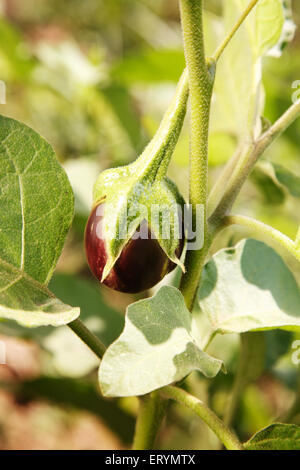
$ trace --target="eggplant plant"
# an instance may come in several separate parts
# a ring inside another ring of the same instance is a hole
[[[93,190],[93,203],[85,232],[85,246],[87,261],[98,282],[114,290],[143,295],[127,308],[124,328],[119,337],[108,346],[80,318],[80,309],[65,304],[47,288],[60,255],[73,218],[73,195],[71,186],[50,145],[32,129],[14,119],[0,116],[0,318],[3,323],[12,320],[27,328],[67,325],[93,352],[99,365],[99,384],[102,397],[140,397],[133,446],[135,450],[153,449],[168,403],[173,400],[193,411],[215,434],[225,448],[231,450],[300,449],[300,427],[286,423],[275,423],[257,433],[248,442],[242,442],[234,428],[234,420],[243,391],[248,383],[256,379],[262,372],[265,349],[262,332],[274,329],[300,332],[300,291],[295,276],[279,254],[285,252],[295,259],[295,270],[300,259],[300,229],[295,239],[291,239],[276,229],[246,215],[234,213],[233,206],[245,183],[254,171],[268,173],[278,185],[296,188],[300,180],[282,167],[263,164],[262,156],[275,140],[300,116],[299,98],[272,124],[263,119],[262,60],[271,50],[278,55],[294,34],[290,2],[279,0],[226,0],[224,7],[225,28],[220,42],[217,34],[203,34],[209,27],[209,18],[204,17],[203,0],[179,0],[186,68],[183,72],[172,100],[155,135],[138,158],[128,165],[106,170],[99,175]],[[222,421],[207,403],[190,394],[185,384],[186,377],[196,371],[211,383],[226,372],[223,359],[211,356],[206,350],[216,336],[233,333],[240,335],[240,357],[229,405]],[[208,155],[210,115],[213,107],[213,119],[221,120],[228,105],[232,108],[231,121],[221,122],[225,128],[234,129],[237,136],[237,148],[208,192]],[[185,200],[167,174],[186,116],[187,106],[190,133],[189,200]],[[221,232],[230,226],[242,226],[253,236],[214,253],[213,244]],[[168,280],[150,296],[145,292],[154,287],[176,268],[181,278],[177,288]],[[238,72],[246,63],[251,71],[240,85]],[[219,42],[212,56],[206,56],[207,40]],[[230,84],[220,86],[227,63]],[[240,41],[247,41],[248,54],[241,46]],[[188,213],[191,224],[184,223]],[[225,64],[226,54],[232,55]]]

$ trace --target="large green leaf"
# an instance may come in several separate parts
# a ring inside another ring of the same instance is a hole
[[[250,239],[241,241],[236,247],[219,251],[205,267],[201,287],[199,293],[199,300],[202,313],[209,318],[209,325],[206,332],[207,339],[216,332],[225,333],[240,333],[250,331],[280,328],[288,330],[300,330],[300,291],[294,276],[278,254],[271,248],[264,243]]]
[[[68,307],[58,300],[43,286],[50,278],[62,249],[66,235],[73,218],[73,195],[67,176],[59,164],[53,151],[49,144],[30,128],[12,119],[0,116],[0,287],[0,318],[13,319],[25,326],[60,325],[71,321],[79,315],[79,309]]]
[[[288,424],[275,423],[260,431],[253,436],[245,445],[246,450],[300,450],[300,426]]]
[[[44,283],[50,278],[62,249],[69,228],[73,217],[73,194],[66,173],[59,164],[52,148],[41,136],[25,125],[12,119],[0,116],[0,204],[1,208],[0,219],[0,258],[25,272],[39,282]]]
[[[198,370],[208,377],[214,377],[220,370],[222,362],[209,356],[200,349],[192,335],[191,328],[191,316],[185,305],[182,295],[176,288],[165,286],[152,298],[139,301],[129,306],[127,312],[124,331],[118,339],[109,347],[104,356],[99,371],[99,378],[102,391],[105,396],[128,396],[142,395],[169,384],[180,380],[194,370]]]

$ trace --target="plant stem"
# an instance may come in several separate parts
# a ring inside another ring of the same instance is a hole
[[[252,10],[257,4],[260,0],[252,0],[247,7],[240,17],[238,21],[232,30],[224,40],[222,44],[218,47],[213,56],[213,59],[217,62],[226,47],[245,20]]]
[[[99,359],[103,359],[102,358],[106,349],[105,345],[82,323],[80,319],[77,319],[68,324],[68,326],[86,345],[92,350]]]
[[[297,250],[296,243],[288,237],[272,227],[252,218],[246,216],[236,215],[231,215],[224,217],[222,222],[224,227],[232,225],[237,225],[244,226],[248,228],[257,232],[263,236],[266,236],[270,238],[285,249],[299,261],[300,261],[300,251]]]
[[[131,165],[135,168],[137,173],[148,174],[148,181],[151,176],[155,181],[159,177],[164,178],[181,131],[185,116],[189,92],[188,79],[188,74],[187,69],[185,69],[178,83],[175,94],[168,108],[165,113],[163,118],[157,131],[152,139],[138,159]]]
[[[203,32],[202,13],[203,4],[202,0],[180,0],[181,17],[185,54],[189,76],[189,84],[191,107],[191,133],[190,156],[190,193],[189,200],[192,212],[192,224],[198,240],[201,236],[200,231],[204,231],[204,239],[206,242],[207,234],[206,212],[207,198],[208,160],[208,137],[210,106],[214,79],[214,64],[207,64],[205,56]],[[180,289],[185,299],[188,309],[192,307],[199,282],[202,268],[205,258],[205,248],[201,249],[189,250],[185,259],[186,273],[182,277]],[[197,226],[197,208],[201,204],[204,208],[204,227]]]
[[[174,400],[190,409],[196,413],[209,427],[216,435],[228,450],[243,450],[243,447],[235,435],[217,416],[213,411],[206,406],[203,402],[180,388],[173,386],[167,386],[160,390],[162,394],[166,397]]]
[[[162,399],[158,392],[152,392],[152,393],[142,397],[140,397],[140,407],[137,420],[133,445],[133,450],[147,450],[153,449],[157,432],[163,419],[167,404],[167,400]]]
[[[212,227],[217,227],[228,213],[231,209],[243,185],[253,169],[258,159],[273,142],[280,135],[291,125],[300,114],[300,100],[299,100],[294,104],[255,142],[252,142],[242,155],[234,172],[231,180],[214,212],[210,218],[210,223]]]

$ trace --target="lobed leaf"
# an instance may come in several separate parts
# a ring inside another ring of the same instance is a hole
[[[249,331],[264,330],[279,328],[300,331],[300,292],[299,287],[293,275],[280,256],[271,248],[262,242],[251,239],[245,239],[233,248],[222,250],[216,254],[204,269],[201,287],[199,291],[199,301],[202,312],[208,316],[210,323],[207,334],[208,338],[215,333],[240,333]]]
[[[185,305],[184,299],[179,291],[173,287],[163,286],[154,297],[136,302],[128,307],[123,333],[107,350],[100,365],[99,374],[99,379],[102,392],[105,396],[128,396],[143,395],[164,386],[182,379],[192,371],[196,369],[208,377],[213,377],[221,370],[222,362],[208,355],[200,349],[191,333],[191,316]]]

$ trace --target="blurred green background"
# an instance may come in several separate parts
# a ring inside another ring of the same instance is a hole
[[[73,226],[50,287],[63,301],[81,307],[83,321],[108,344],[118,336],[122,329],[125,307],[136,298],[103,289],[93,280],[86,263],[83,248],[84,226],[90,210],[92,186],[100,170],[129,162],[136,158],[155,131],[175,89],[176,83],[184,67],[177,0],[50,0],[1,0],[0,5],[0,77],[6,84],[6,104],[1,104],[1,113],[23,121],[40,133],[51,143],[68,174],[75,194],[76,212]],[[0,325],[0,338],[6,342],[8,364],[0,366],[0,449],[110,449],[127,448],[132,438],[137,402],[135,398],[103,401],[98,392],[97,379],[97,361],[84,345],[65,327],[57,329],[43,328],[28,332],[8,322]],[[236,420],[237,429],[245,439],[263,426],[280,419],[300,424],[300,407],[297,398],[300,389],[299,368],[291,362],[293,334],[280,331],[265,334],[268,345],[265,370],[261,378],[246,389]],[[294,239],[300,221],[299,200],[300,192],[299,179],[294,180],[290,191],[269,176],[264,166],[253,173],[236,203],[236,210],[271,224]],[[291,103],[293,81],[300,80],[300,34],[298,29],[293,42],[286,47],[281,58],[264,58],[265,118],[274,122]],[[210,347],[211,353],[225,360],[229,374],[219,376],[212,383],[193,373],[185,385],[210,403],[214,410],[222,416],[231,387],[238,356],[238,338],[233,335],[217,338]],[[162,429],[158,444],[161,448],[188,449],[218,448],[217,440],[198,419],[176,406],[170,406],[166,423]],[[280,165],[300,176],[300,119],[266,152],[265,159]],[[234,151],[237,139],[228,132],[212,128],[209,152],[210,184],[214,182],[224,164]],[[184,126],[169,172],[186,197],[188,186],[188,125]],[[236,229],[228,229],[216,241],[212,251],[235,243],[249,233]],[[205,1],[208,13],[217,18],[222,12],[222,0]],[[294,22],[300,26],[300,2],[293,0]],[[299,278],[299,268],[292,259],[285,258]]]

